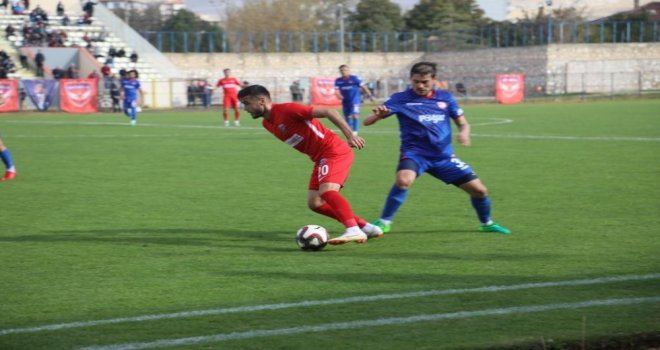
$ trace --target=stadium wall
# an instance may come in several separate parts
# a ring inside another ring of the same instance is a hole
[[[428,54],[423,52],[393,53],[305,53],[165,54],[185,75],[184,79],[206,79],[213,84],[221,76],[223,68],[231,68],[234,75],[251,83],[263,84],[273,90],[276,101],[290,100],[288,87],[294,80],[301,80],[304,86],[308,78],[314,76],[338,76],[338,65],[346,64],[365,81],[380,81],[384,83],[382,97],[405,86],[410,66],[415,62],[426,60],[439,62],[439,79],[447,81],[451,90],[459,81],[466,86],[470,96],[492,98],[495,93],[494,87],[495,75],[509,73],[524,73],[526,77],[527,95],[544,94],[599,93],[637,92],[660,88],[660,43],[633,43],[629,44],[569,44],[516,48],[505,48]]]

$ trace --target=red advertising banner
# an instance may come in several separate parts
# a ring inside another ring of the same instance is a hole
[[[97,91],[97,81],[94,79],[60,79],[60,106],[63,111],[73,113],[91,113],[98,112]]]
[[[502,104],[514,104],[522,102],[524,99],[524,74],[505,74],[496,76],[496,101]]]
[[[18,84],[18,80],[8,79],[0,79],[0,112],[15,112],[19,111]]]
[[[311,82],[310,90],[311,100],[311,105],[330,106],[334,106],[336,107],[341,106],[341,101],[336,97],[335,92],[335,87],[334,83],[337,77],[312,77]]]

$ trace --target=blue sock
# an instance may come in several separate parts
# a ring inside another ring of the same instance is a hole
[[[484,224],[488,223],[491,219],[491,199],[487,196],[483,198],[477,198],[471,197],[471,201],[472,205],[475,209],[480,222]]]
[[[400,188],[395,185],[393,185],[387,197],[384,209],[383,210],[381,216],[382,219],[391,220],[393,218],[400,207],[405,201],[407,196],[408,190]]]
[[[0,152],[0,157],[5,165],[8,170],[14,166],[10,151],[8,150],[10,149],[5,149],[4,151]]]
[[[352,123],[352,129],[354,132],[358,132],[359,130],[359,124],[360,126],[359,119],[357,118],[353,118],[351,119]]]

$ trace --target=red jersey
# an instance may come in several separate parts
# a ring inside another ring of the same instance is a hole
[[[312,113],[313,107],[292,103],[285,103],[281,104],[273,104],[270,113],[271,120],[263,120],[261,125],[276,137],[297,150],[308,155],[315,162],[328,155],[341,154],[351,151],[349,145],[345,142],[336,134],[323,125],[318,119],[312,117]]]
[[[239,90],[241,86],[241,82],[237,79],[234,77],[227,77],[229,78],[224,78],[217,81],[216,87],[222,87],[223,89],[223,93],[226,95],[237,95],[238,91]]]

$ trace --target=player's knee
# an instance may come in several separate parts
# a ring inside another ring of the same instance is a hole
[[[412,185],[414,181],[414,177],[413,179],[402,177],[397,177],[395,184],[396,186],[402,189],[409,189]]]
[[[485,198],[487,195],[488,197],[488,191],[486,187],[484,186],[480,186],[472,189],[471,188],[470,194],[472,197],[479,198]]]

